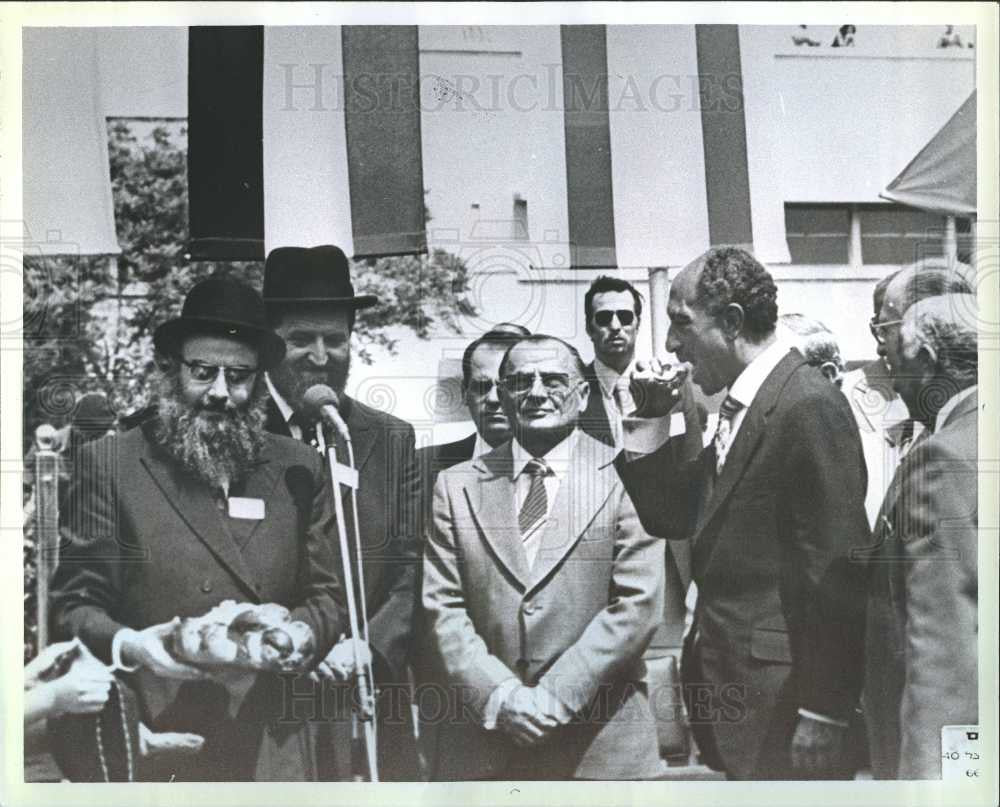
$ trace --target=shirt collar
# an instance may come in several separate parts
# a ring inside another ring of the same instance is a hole
[[[746,408],[749,408],[762,385],[780,361],[786,356],[790,349],[787,342],[777,339],[774,343],[759,354],[748,364],[729,387],[728,394]]]
[[[612,398],[616,382],[633,368],[635,359],[631,360],[623,373],[620,373],[605,364],[599,359],[595,357],[594,362],[594,371],[603,394],[607,398]]]
[[[277,390],[270,379],[269,374],[265,372],[265,382],[269,392],[273,400],[286,423],[289,423],[294,415],[294,411],[288,403]]]
[[[577,441],[578,430],[574,429],[566,438],[555,446],[540,459],[544,459],[549,468],[558,478],[565,473],[569,460],[575,449]],[[516,480],[523,471],[528,462],[534,458],[517,440],[513,438],[512,443],[513,472],[511,477]]]
[[[475,437],[475,441],[473,449],[472,458],[474,459],[494,449],[484,440],[481,434],[477,431]]]
[[[934,431],[936,433],[941,430],[950,415],[959,404],[977,390],[977,384],[964,389],[952,396],[938,412],[935,420]]]

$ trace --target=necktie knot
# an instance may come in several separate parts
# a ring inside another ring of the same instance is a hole
[[[551,471],[543,459],[533,458],[525,464],[524,472],[532,477],[544,477],[549,475]]]
[[[713,441],[716,454],[716,475],[720,474],[732,441],[732,422],[734,417],[743,407],[742,403],[727,395],[720,407],[717,427]]]
[[[720,406],[719,414],[721,418],[724,418],[729,421],[743,408],[743,404],[728,394]]]

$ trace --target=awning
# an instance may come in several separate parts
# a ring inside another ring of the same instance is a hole
[[[880,197],[907,205],[948,215],[967,216],[976,214],[976,92],[975,90],[944,126],[888,186]]]

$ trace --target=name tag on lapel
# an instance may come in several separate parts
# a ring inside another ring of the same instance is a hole
[[[256,498],[234,497],[228,498],[228,515],[233,518],[252,520],[263,520],[265,516],[265,503],[263,499]]]

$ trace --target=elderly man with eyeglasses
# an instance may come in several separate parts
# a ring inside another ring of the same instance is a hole
[[[270,672],[238,672],[194,666],[176,657],[173,639],[178,618],[202,616],[226,599],[253,604],[278,603],[311,628],[315,644],[313,660],[322,659],[344,629],[343,594],[333,568],[331,549],[332,501],[317,453],[292,439],[271,435],[263,429],[267,396],[264,372],[282,360],[285,342],[268,327],[262,298],[244,283],[217,276],[196,285],[185,299],[182,314],[156,329],[155,414],[134,429],[97,440],[85,447],[68,499],[65,539],[52,587],[53,631],[61,638],[79,637],[95,656],[123,673],[120,685],[137,690],[141,720],[155,732],[187,732],[205,738],[201,752],[182,758],[161,757],[141,763],[135,775],[145,781],[287,781],[316,779],[316,762],[310,746],[306,716],[287,713],[290,679]]]
[[[660,774],[656,729],[644,684],[643,655],[663,610],[663,542],[645,533],[613,467],[614,449],[577,429],[590,392],[577,350],[554,337],[537,335],[523,338],[508,350],[499,368],[501,404],[512,426],[513,438],[484,455],[439,473],[425,551],[423,600],[432,650],[447,679],[449,700],[447,714],[442,714],[437,779],[642,779]]]

